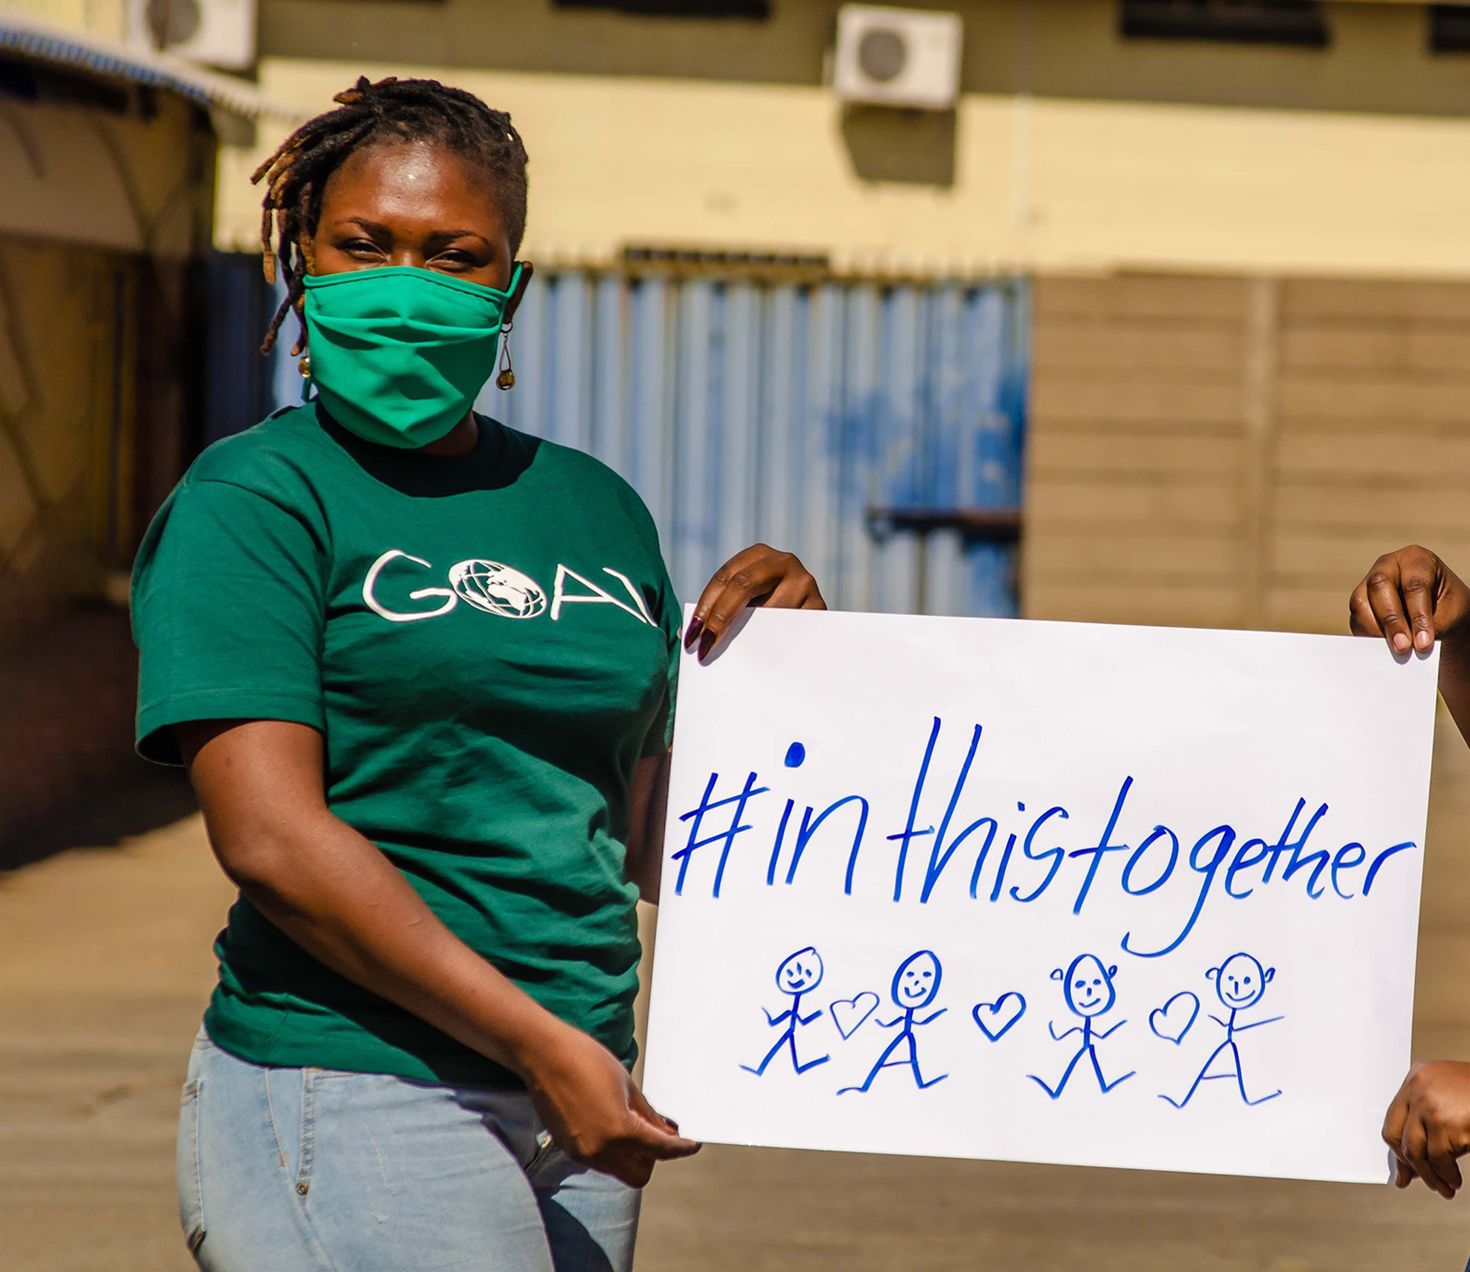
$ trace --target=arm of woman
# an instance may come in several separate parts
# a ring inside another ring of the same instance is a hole
[[[636,769],[630,794],[630,826],[624,876],[638,887],[640,899],[651,904],[658,904],[661,872],[663,833],[667,807],[671,753],[641,758]]]
[[[1437,638],[1442,641],[1438,687],[1462,735],[1470,742],[1470,651],[1467,647],[1467,616],[1470,612],[1470,590],[1436,554],[1420,546],[1411,545],[1379,557],[1350,595],[1350,628],[1355,635],[1382,636],[1397,655],[1406,655],[1412,650],[1428,653]]]
[[[595,1040],[550,1014],[448,930],[381,850],[331,813],[324,798],[322,738],[314,728],[280,721],[200,721],[175,727],[205,818],[210,841],[223,869],[261,913],[322,963],[520,1075],[554,1139],[571,1157],[638,1187],[647,1182],[655,1163],[698,1150],[650,1107],[616,1058]]]
[[[1465,649],[1470,590],[1434,552],[1412,544],[1378,558],[1350,596],[1350,624],[1354,635],[1382,636],[1397,655],[1429,651],[1437,638],[1442,641],[1438,687],[1462,735],[1470,742],[1470,650]],[[1396,1186],[1405,1188],[1417,1177],[1443,1197],[1452,1198],[1463,1184],[1457,1158],[1470,1150],[1470,1064],[1451,1060],[1415,1064],[1389,1106],[1382,1133],[1396,1160]]]
[[[1470,1062],[1434,1061],[1414,1064],[1386,1113],[1382,1134],[1396,1161],[1395,1185],[1401,1189],[1409,1186],[1417,1175],[1432,1191],[1451,1200],[1464,1183],[1457,1159],[1470,1150]]]

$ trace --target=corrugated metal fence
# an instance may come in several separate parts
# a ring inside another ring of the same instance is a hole
[[[674,581],[682,596],[693,599],[718,564],[757,539],[798,552],[836,609],[1008,616],[1016,612],[1014,557],[1026,397],[1027,295],[1022,282],[895,284],[837,281],[797,284],[547,270],[537,273],[514,324],[510,343],[518,382],[509,393],[487,386],[478,407],[521,430],[588,450],[622,473],[647,501],[660,529]],[[300,394],[294,365],[280,361],[273,382],[285,401]]]

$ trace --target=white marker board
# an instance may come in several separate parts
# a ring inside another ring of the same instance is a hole
[[[1373,1182],[1388,1176],[1377,1128],[1408,1063],[1416,935],[1435,699],[1436,656],[1396,661],[1381,642],[1332,637],[970,619],[759,611],[708,667],[685,657],[681,678],[645,1071],[646,1093],[692,1137],[712,1142]]]

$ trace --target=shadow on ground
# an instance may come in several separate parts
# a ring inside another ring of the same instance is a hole
[[[97,782],[79,783],[75,794],[44,815],[0,832],[0,873],[76,847],[118,847],[125,839],[165,827],[198,811],[192,789],[182,770],[154,765],[139,759],[129,763],[119,775]]]

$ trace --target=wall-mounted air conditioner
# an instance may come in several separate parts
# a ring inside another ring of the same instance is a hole
[[[846,4],[839,8],[833,84],[841,100],[934,110],[950,110],[957,100],[963,30],[960,15],[948,12],[910,10],[882,6]]]
[[[131,41],[152,49],[223,68],[242,69],[253,65],[256,53],[256,0],[128,0],[128,33]]]

